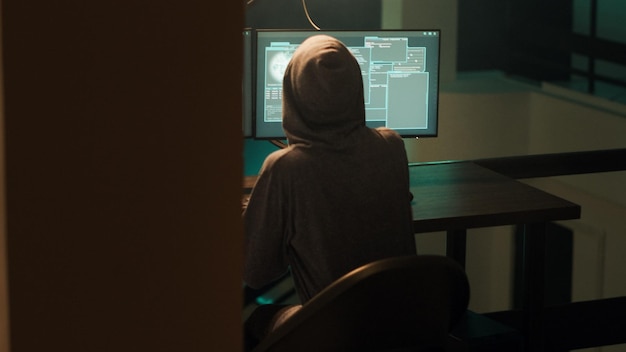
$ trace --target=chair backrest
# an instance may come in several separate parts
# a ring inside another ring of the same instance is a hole
[[[418,255],[383,259],[363,266],[343,276],[313,298],[283,324],[270,334],[255,348],[254,352],[269,351],[305,351],[443,351],[450,331],[459,318],[465,313],[469,302],[469,284],[464,269],[450,258],[436,255]]]

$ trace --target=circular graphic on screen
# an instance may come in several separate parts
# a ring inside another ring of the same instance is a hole
[[[278,83],[282,82],[283,77],[287,66],[291,58],[291,56],[288,52],[284,51],[280,51],[273,54],[270,59],[268,65],[268,70],[270,77]]]

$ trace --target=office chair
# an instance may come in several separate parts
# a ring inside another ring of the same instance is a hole
[[[358,351],[444,351],[449,333],[454,325],[467,310],[470,290],[468,280],[463,268],[450,258],[436,255],[417,255],[378,260],[354,270],[334,282],[308,302],[285,322],[272,332],[255,347],[254,352],[307,351],[343,352]]]

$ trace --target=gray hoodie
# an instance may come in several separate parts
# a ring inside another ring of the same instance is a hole
[[[309,38],[296,50],[285,72],[283,83],[283,125],[289,146],[268,155],[264,162],[244,213],[245,241],[244,281],[251,287],[258,288],[269,284],[290,269],[300,299],[303,304],[336,279],[359,266],[381,258],[416,253],[412,225],[407,157],[402,139],[394,131],[384,128],[372,129],[365,126],[365,112],[361,71],[356,59],[341,42],[329,36],[319,34]]]

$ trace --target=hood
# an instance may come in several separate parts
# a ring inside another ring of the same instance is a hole
[[[294,53],[286,69],[283,81],[283,125],[289,144],[322,144],[338,146],[349,142],[351,134],[365,125],[365,111],[363,93],[363,85],[360,67],[355,58],[343,43],[331,36],[319,34],[305,40]]]

